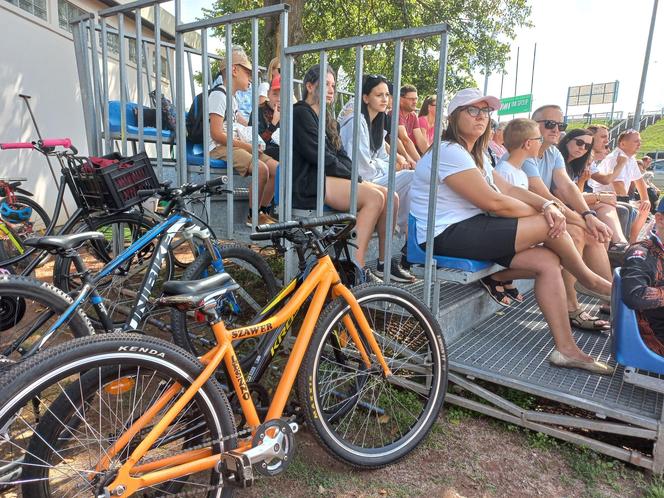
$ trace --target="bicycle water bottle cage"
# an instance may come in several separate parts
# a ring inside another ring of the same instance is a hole
[[[0,205],[0,217],[5,221],[11,223],[21,223],[29,220],[32,214],[32,208],[28,206],[21,208],[17,209],[13,207],[8,202],[3,201]]]

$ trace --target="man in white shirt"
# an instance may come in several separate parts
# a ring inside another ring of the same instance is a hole
[[[227,147],[228,139],[226,121],[226,88],[220,87],[222,91],[210,91],[208,99],[208,104],[210,124],[210,158],[227,160]],[[257,171],[258,179],[259,212],[255,224],[269,224],[276,222],[268,213],[274,194],[277,162],[260,151]],[[232,89],[234,93],[247,90],[249,86],[253,68],[243,48],[234,46],[232,50],[232,73],[228,79],[225,74],[226,68],[226,61],[222,59],[220,67],[224,81],[232,80]],[[233,108],[229,114],[234,126],[234,132],[230,142],[233,152],[233,169],[242,176],[246,176],[252,173],[253,166],[252,155],[252,144],[241,140],[238,134],[237,115],[237,104],[233,98]],[[250,211],[246,223],[249,227],[253,225],[253,219]],[[254,193],[250,190],[250,199]]]
[[[598,173],[591,178],[604,181],[593,184],[593,189],[598,192],[608,189],[614,190],[619,201],[630,202],[638,211],[637,216],[631,227],[629,239],[630,243],[635,243],[638,239],[638,235],[646,221],[651,206],[649,200],[646,183],[636,160],[636,155],[641,145],[641,139],[638,131],[631,129],[621,133],[617,140],[618,147],[608,155],[598,166]],[[633,181],[642,201],[630,200],[628,192]],[[609,185],[601,185],[607,180],[611,180]]]
[[[611,282],[612,276],[607,251],[604,243],[610,241],[612,233],[611,229],[597,217],[597,213],[589,208],[582,194],[567,173],[563,158],[556,146],[559,142],[561,133],[568,126],[563,121],[562,109],[556,105],[545,105],[535,110],[532,117],[539,125],[543,140],[537,159],[527,159],[521,167],[528,176],[529,190],[552,201],[558,198],[571,208],[565,210],[568,231],[585,262],[592,271]],[[610,327],[608,323],[591,316],[579,306],[575,289],[575,278],[564,270],[563,275],[566,290],[569,315],[573,325],[588,329],[604,330]],[[584,293],[609,301],[609,296],[599,296],[579,286]]]

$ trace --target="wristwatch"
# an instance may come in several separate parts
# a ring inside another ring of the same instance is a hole
[[[587,215],[592,215],[596,217],[597,217],[597,212],[594,210],[587,210],[583,212],[582,211],[581,215],[584,219],[584,221]]]

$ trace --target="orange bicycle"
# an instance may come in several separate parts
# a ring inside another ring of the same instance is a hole
[[[349,291],[342,283],[323,242],[350,236],[355,221],[352,215],[335,215],[259,227],[258,231],[276,231],[314,251],[318,261],[283,306],[258,324],[228,330],[218,316],[218,303],[237,285],[223,272],[199,281],[166,283],[160,305],[201,312],[207,316],[217,344],[198,359],[166,341],[134,334],[107,334],[73,341],[47,350],[12,368],[0,381],[0,491],[13,487],[25,497],[77,496],[163,496],[230,496],[235,488],[251,485],[256,473],[271,476],[283,472],[292,461],[298,424],[281,417],[294,383],[306,422],[321,444],[337,458],[356,468],[375,468],[394,463],[414,449],[435,423],[446,392],[448,366],[445,345],[438,323],[427,308],[403,287],[380,284],[361,285]],[[232,343],[236,340],[263,335],[293,319],[306,302],[310,303],[263,422],[259,417]],[[213,373],[224,364],[243,413],[244,426],[237,428],[229,403]],[[42,406],[38,420],[27,406]],[[13,463],[13,475],[5,469]],[[335,299],[325,306],[328,295]]]

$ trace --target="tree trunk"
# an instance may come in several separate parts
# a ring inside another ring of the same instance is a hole
[[[288,34],[289,38],[288,41],[289,46],[299,44],[304,41],[304,32],[302,28],[302,19],[304,11],[304,4],[305,0],[264,0],[264,6],[266,7],[283,3],[288,4],[290,8],[288,16]],[[279,35],[281,27],[279,17],[275,17],[266,18],[265,23],[265,39],[270,40],[274,40],[274,44],[270,45],[267,51],[267,60],[270,60],[280,52],[281,44]]]

